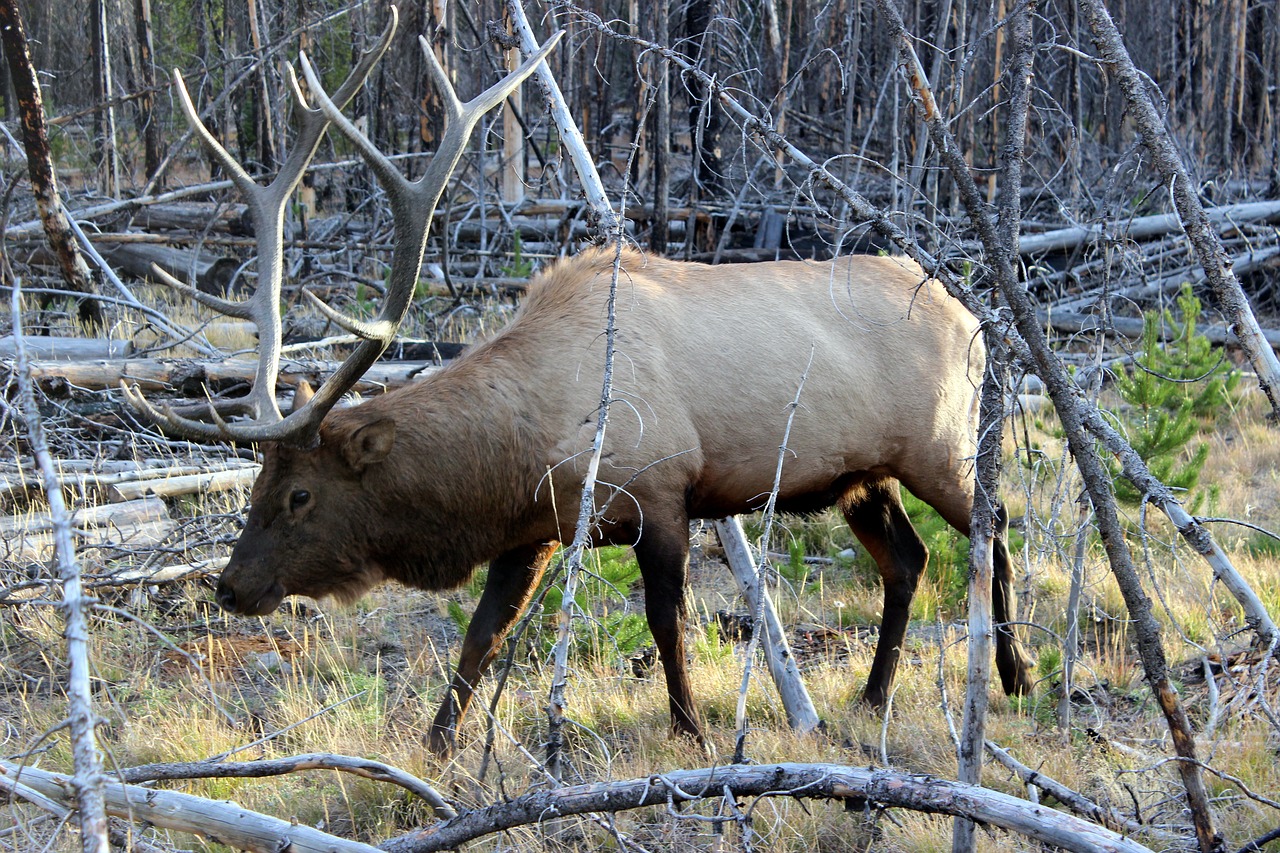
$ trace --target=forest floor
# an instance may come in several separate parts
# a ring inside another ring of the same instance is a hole
[[[321,751],[375,758],[431,781],[460,806],[483,805],[539,786],[549,680],[550,616],[537,617],[519,643],[489,731],[485,718],[496,680],[485,679],[452,761],[440,762],[423,745],[483,572],[469,586],[439,596],[387,584],[349,607],[298,599],[265,619],[227,617],[211,603],[211,577],[150,587],[105,587],[97,596],[114,609],[95,616],[92,643],[103,747],[112,766],[199,760],[228,753],[237,761]],[[964,540],[917,507],[911,511],[934,556],[917,600],[890,715],[874,714],[858,701],[874,648],[881,596],[873,567],[834,513],[787,519],[774,540],[782,585],[776,596],[826,730],[810,736],[792,733],[764,667],[756,666],[749,689],[747,755],[755,762],[791,761],[875,765],[955,779],[955,753],[950,734],[964,689]],[[1169,832],[1186,833],[1167,733],[1132,650],[1124,610],[1094,541],[1085,545],[1081,656],[1066,729],[1059,716],[1061,641],[1071,565],[1060,542],[1063,488],[1055,464],[1038,468],[1010,441],[1004,487],[1018,531],[1013,538],[1022,619],[1040,627],[1020,629],[1039,659],[1040,689],[1029,699],[1008,699],[993,686],[988,737],[1043,773],[1153,829],[1148,845],[1165,850]],[[668,736],[665,691],[642,623],[643,586],[627,549],[606,549],[595,556],[585,598],[595,619],[578,625],[569,695],[571,779],[621,779],[724,761],[734,752],[736,707],[744,666],[743,606],[711,531],[694,533],[689,636],[694,686],[711,740],[712,757]],[[1235,778],[1209,775],[1222,832],[1236,846],[1272,828],[1274,814],[1249,797],[1280,791],[1280,734],[1265,718],[1280,696],[1275,667],[1259,682],[1234,604],[1210,583],[1208,569],[1148,513],[1146,554],[1179,688],[1199,731],[1205,763]],[[61,620],[48,607],[9,599],[0,633],[0,715],[5,721],[5,754],[51,769],[69,768],[68,740],[54,728],[65,711]],[[331,771],[260,780],[222,779],[179,783],[181,789],[375,843],[433,821],[429,807],[399,789]],[[766,797],[752,807],[755,850],[936,850],[949,846],[950,820],[896,811],[847,814],[837,806]],[[1203,482],[1214,484],[1213,514],[1280,528],[1280,449],[1251,390],[1238,398],[1234,414],[1202,436],[1211,446]],[[742,829],[714,830],[708,806],[675,812],[655,808],[616,816],[616,831],[649,850],[717,849]],[[1218,527],[1229,554],[1274,612],[1280,602],[1280,549],[1252,530]],[[489,839],[476,849],[598,849],[618,842],[587,819],[567,819]],[[172,502],[185,527],[214,519],[200,555],[226,548],[246,493],[235,491]],[[1043,460],[1061,459],[1051,415],[1022,422]],[[1026,788],[993,764],[984,783],[1020,796]],[[15,825],[34,840],[49,830],[15,807]],[[1031,844],[996,833],[979,835],[981,849]],[[171,836],[163,841],[185,850],[202,842]]]

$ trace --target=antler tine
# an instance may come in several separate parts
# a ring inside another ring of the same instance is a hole
[[[391,340],[394,336],[396,328],[384,320],[376,320],[372,322],[360,320],[350,317],[332,308],[322,300],[309,291],[303,289],[303,294],[313,306],[332,322],[344,330],[365,340]]]
[[[346,118],[324,91],[314,68],[304,55],[299,62],[316,101],[332,123],[356,146],[387,193],[393,211],[395,238],[389,283],[380,313],[372,324],[350,319],[329,308],[323,312],[345,329],[365,338],[304,406],[290,414],[280,425],[294,442],[314,444],[321,419],[385,350],[407,314],[417,283],[431,218],[450,174],[454,169],[481,114],[499,103],[526,79],[556,45],[563,33],[557,33],[514,71],[467,103],[462,104],[429,49],[429,69],[444,98],[449,114],[444,139],[421,179],[410,183],[382,152]]]
[[[279,187],[285,196],[290,196],[302,177],[331,121],[325,110],[308,106],[292,66],[286,66],[286,73],[298,110],[301,129],[284,167],[274,183],[278,182],[286,175],[290,176],[288,185]],[[390,19],[383,32],[374,46],[362,52],[359,61],[336,91],[332,99],[339,109],[344,108],[359,90],[373,69],[388,49],[398,25],[398,8],[393,4],[390,8]],[[301,167],[291,172],[290,167],[295,158]]]
[[[404,184],[408,183],[390,162],[363,133],[359,131],[324,90],[317,73],[304,52],[299,54],[299,61],[313,97],[327,120],[343,133],[357,148],[363,158],[383,185],[399,183]]]
[[[175,68],[172,73],[179,102],[194,134],[228,174],[235,185],[244,193],[251,193],[259,188],[257,184],[212,134],[199,116],[185,83],[180,70]]]
[[[188,419],[175,414],[170,407],[157,408],[143,395],[139,387],[130,385],[124,380],[120,380],[120,386],[126,400],[133,408],[144,414],[153,421],[164,426],[167,431],[194,440],[214,440],[228,437],[223,431],[227,426],[211,405],[210,410],[217,423],[210,423]]]
[[[457,112],[451,118],[440,146],[419,182],[421,196],[431,196],[430,206],[432,210],[443,191],[445,182],[459,160],[472,131],[482,115],[500,103],[533,72],[562,38],[564,31],[559,31],[547,39],[541,48],[501,80],[466,103],[459,103],[456,94],[425,40],[419,41],[428,57],[428,66],[438,85],[451,96],[452,101],[457,107]]]
[[[376,44],[361,54],[360,61],[331,97],[332,101],[339,106],[344,108],[356,94],[389,46],[398,25],[398,7],[394,4],[389,7],[390,20]]]
[[[259,332],[259,357],[251,392],[236,402],[251,416],[251,424],[227,425],[211,405],[212,424],[185,418],[168,408],[158,409],[147,402],[137,388],[126,390],[128,402],[171,432],[198,439],[227,439],[251,441],[282,437],[277,426],[283,419],[274,397],[282,350],[281,299],[284,259],[284,213],[291,197],[313,159],[329,123],[325,112],[308,106],[290,69],[291,86],[298,103],[298,134],[280,170],[266,186],[259,185],[211,134],[200,118],[178,71],[174,71],[179,99],[195,134],[230,176],[246,200],[255,233],[258,281],[254,294],[241,303],[202,294],[161,272],[161,281],[220,313],[253,321]],[[387,50],[398,25],[398,9],[392,5],[389,20],[377,42],[365,52],[339,88],[336,96],[343,105],[350,101]]]
[[[447,121],[454,121],[462,115],[463,105],[459,99],[446,72],[441,65],[426,37],[420,34],[417,39],[427,61],[427,67],[433,83],[442,100],[447,113],[446,117]]]
[[[157,264],[152,263],[150,272],[164,285],[219,313],[239,319],[250,320],[251,317],[245,303],[228,300],[203,292],[179,280]]]

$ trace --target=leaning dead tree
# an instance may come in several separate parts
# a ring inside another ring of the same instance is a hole
[[[83,853],[106,853],[109,849],[101,755],[98,747],[91,675],[89,617],[92,601],[86,593],[72,538],[72,520],[62,493],[62,484],[48,445],[46,429],[35,400],[21,328],[21,289],[19,281],[11,284],[10,306],[17,348],[16,367],[20,398],[25,415],[27,436],[41,476],[40,480],[49,506],[54,548],[54,560],[61,583],[62,596],[59,605],[63,617],[68,663],[66,725],[70,732],[74,775],[66,781],[74,799]]]
[[[912,48],[912,42],[895,8],[883,3],[878,7],[897,32],[917,107],[941,161],[950,172],[983,246],[996,283],[1011,308],[1018,336],[1010,336],[1013,355],[1040,374],[1063,421],[1069,443],[1084,478],[1111,565],[1138,630],[1138,644],[1148,682],[1168,722],[1180,760],[1177,765],[1184,782],[1199,844],[1204,853],[1221,848],[1198,763],[1193,732],[1168,674],[1168,666],[1158,626],[1118,518],[1108,475],[1089,433],[1104,435],[1107,447],[1125,461],[1125,471],[1146,494],[1158,495],[1156,481],[1118,433],[1104,427],[1106,422],[1097,409],[1083,399],[1039,327],[1034,308],[1013,267],[1017,249],[1007,235],[1016,235],[1017,212],[994,208],[976,186],[971,170],[941,115],[934,92]],[[978,295],[906,234],[895,222],[844,183],[831,169],[814,162],[776,130],[767,119],[742,106],[726,87],[714,90],[719,102],[742,122],[744,132],[757,137],[770,148],[781,150],[807,168],[809,182],[824,184],[835,191],[856,217],[870,222],[877,230],[934,274],[987,325],[1009,334],[1010,320],[994,313],[979,300]],[[1157,504],[1168,511],[1183,536],[1211,560],[1216,575],[1241,578],[1234,569],[1226,570],[1218,559],[1222,549],[1205,547],[1208,534],[1172,501]],[[1275,624],[1242,579],[1232,584],[1264,649],[1272,647],[1276,636]],[[578,12],[580,19],[612,38],[635,42],[637,38],[617,32],[598,18]],[[701,73],[676,53],[656,44],[645,44],[691,75]],[[1016,198],[1018,187],[1016,182],[1008,191]],[[1016,144],[1008,154],[1019,156]]]
[[[46,119],[40,84],[28,48],[26,30],[16,0],[1,0],[0,5],[0,36],[20,110],[28,174],[44,231],[69,289],[79,293],[94,293],[90,270],[79,251],[62,205],[50,152]],[[80,321],[94,327],[104,323],[101,307],[94,299],[80,299],[79,304]]]

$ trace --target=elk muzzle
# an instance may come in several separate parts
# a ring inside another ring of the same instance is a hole
[[[220,577],[216,592],[216,600],[219,606],[227,612],[243,615],[263,616],[270,613],[278,607],[286,594],[284,587],[278,580],[267,579],[266,583],[252,583],[238,577],[233,567],[229,566]]]

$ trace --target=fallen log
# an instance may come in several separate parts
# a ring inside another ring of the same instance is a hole
[[[247,205],[242,203],[228,204],[209,202],[185,202],[181,203],[155,204],[142,207],[133,215],[132,226],[148,232],[182,230],[197,233],[204,233],[210,230],[217,230],[238,234],[252,234],[252,228],[249,222]]]
[[[58,464],[63,470],[59,477],[63,489],[77,492],[108,487],[123,483],[213,473],[217,471],[250,468],[256,471],[258,467],[254,462],[232,459],[209,464],[185,465],[141,466],[133,462],[95,462],[104,470],[76,471],[76,460],[60,460]],[[36,495],[43,493],[43,483],[37,471],[18,470],[0,474],[0,500],[21,494]]]
[[[1019,239],[1019,253],[1024,256],[1062,250],[1095,242],[1109,233],[1126,240],[1139,240],[1181,231],[1182,225],[1178,214],[1171,213],[1054,230],[1035,234],[1024,234]],[[1280,200],[1213,207],[1205,210],[1210,222],[1221,229],[1242,222],[1270,221],[1280,217]]]
[[[1092,820],[1115,831],[1130,834],[1148,833],[1174,845],[1180,840],[1177,836],[1154,827],[1146,827],[1112,808],[1098,803],[1071,789],[1054,779],[1017,761],[1011,754],[990,740],[985,740],[986,749],[1002,764],[1014,772],[1024,783],[1041,789],[1077,814]]]
[[[113,241],[94,242],[99,252],[113,269],[117,268],[140,280],[160,283],[152,269],[154,263],[180,281],[195,287],[203,292],[220,296],[225,295],[241,262],[235,258],[148,241]],[[25,263],[41,266],[54,266],[58,260],[46,246],[35,244],[20,256]],[[247,280],[237,290],[248,286]]]
[[[227,565],[228,556],[190,563],[166,565],[157,568],[120,570],[109,574],[89,576],[86,580],[87,587],[93,589],[113,586],[158,584],[204,576],[219,572]]]
[[[472,839],[511,828],[575,814],[621,811],[646,806],[665,806],[699,799],[718,800],[725,796],[750,797],[767,795],[837,800],[859,811],[868,806],[899,807],[927,813],[968,817],[981,824],[1019,833],[1045,844],[1080,853],[1149,853],[1148,848],[1115,832],[1076,817],[996,791],[924,775],[905,774],[888,770],[837,765],[790,763],[758,766],[742,765],[658,773],[639,779],[562,787],[533,793],[464,813],[456,818],[383,843],[379,848],[390,853],[425,853],[456,848]]]
[[[130,586],[135,587],[157,585],[207,576],[221,571],[229,561],[226,557],[188,563],[167,565],[156,568],[126,569],[84,575],[85,588],[94,590]],[[0,604],[17,604],[44,595],[60,581],[46,576],[40,576],[0,588]]]
[[[1115,282],[1109,282],[1105,288],[1099,287],[1054,302],[1054,309],[1067,312],[1089,310],[1106,297],[1112,304],[1127,301],[1145,304],[1163,295],[1174,294],[1186,283],[1198,288],[1206,281],[1204,271],[1198,267],[1188,264],[1173,272],[1166,273],[1156,280],[1117,287]],[[1268,248],[1250,249],[1243,251],[1232,250],[1232,268],[1237,276],[1280,267],[1280,247],[1274,246]],[[1106,258],[1089,261],[1070,270],[1047,277],[1045,281],[1071,279],[1077,282],[1106,268]],[[1185,246],[1180,245],[1173,249],[1156,253],[1144,252],[1144,264],[1157,264],[1176,254],[1180,257],[1187,255]]]
[[[578,814],[619,811],[706,799],[770,796],[835,800],[859,810],[871,805],[903,808],[933,814],[959,815],[1076,853],[1150,853],[1150,849],[1127,837],[1074,816],[1003,793],[928,776],[829,764],[779,764],[771,765],[741,765],[650,774],[646,778],[568,786],[536,792],[477,809],[373,847],[328,835],[302,824],[281,820],[227,803],[166,790],[108,781],[104,792],[108,814],[212,838],[230,846],[251,851],[311,851],[421,853],[458,848],[468,841],[509,829]],[[66,808],[75,806],[70,776],[0,761],[0,786],[11,789],[22,784]],[[726,822],[735,821],[736,808],[727,811]]]
[[[287,850],[293,853],[379,853],[372,846],[334,836],[293,821],[283,820],[242,808],[234,803],[210,800],[178,792],[107,781],[103,791],[107,814],[128,820],[148,823],[162,828],[193,833],[236,849],[265,853]],[[36,791],[65,808],[75,808],[74,785],[70,776],[0,761],[0,787],[11,789],[20,784]]]
[[[211,387],[251,382],[258,363],[244,359],[218,361],[191,359],[107,359],[89,362],[32,361],[31,366],[32,379],[46,392],[55,392],[66,385],[92,390],[117,389],[122,381],[138,385],[145,391],[166,391],[183,393],[189,396],[203,396],[205,382]],[[439,366],[423,361],[380,362],[372,366],[354,388],[361,393],[376,393],[411,382],[436,370]],[[282,363],[279,385],[295,389],[300,382],[307,381],[313,384],[338,368],[339,362],[299,362]]]
[[[241,263],[238,259],[202,251],[159,244],[130,242],[105,245],[101,254],[110,264],[141,280],[162,284],[152,267],[158,267],[181,282],[196,287],[200,292],[220,296],[227,295]],[[248,281],[242,278],[236,288],[238,292],[247,289]]]
[[[28,358],[61,361],[119,358],[129,357],[133,352],[132,342],[127,340],[44,336],[24,336],[23,340]],[[0,336],[0,358],[16,358],[16,346],[14,335]]]
[[[1051,311],[1042,313],[1042,321],[1058,331],[1075,333],[1101,330],[1106,333],[1136,339],[1142,336],[1144,321],[1139,318],[1111,317],[1104,323],[1096,315],[1071,312]],[[1226,325],[1214,325],[1202,327],[1197,326],[1196,332],[1215,344],[1221,345],[1235,343],[1236,338]],[[1264,337],[1273,348],[1280,349],[1280,330],[1263,330]],[[1165,326],[1162,332],[1167,336],[1172,336],[1173,330]]]
[[[165,539],[176,527],[161,498],[149,497],[135,501],[87,508],[77,511],[73,517],[73,533],[77,551],[85,548],[111,546],[139,548],[154,546]],[[51,520],[45,514],[11,516],[0,520],[0,556],[4,561],[45,563],[53,557],[54,539]]]
[[[225,491],[237,488],[248,488],[258,476],[259,466],[254,466],[230,470],[204,472],[161,479],[138,480],[119,483],[109,487],[107,491],[108,499],[114,502],[121,501],[127,502],[151,496],[157,499],[161,497],[173,497],[189,494]]]
[[[169,518],[167,507],[159,497],[142,497],[117,503],[80,508],[73,513],[71,521],[73,527],[82,528],[109,526],[121,528]],[[52,517],[45,513],[27,513],[0,518],[0,537],[8,538],[20,534],[33,534],[52,530]]]

